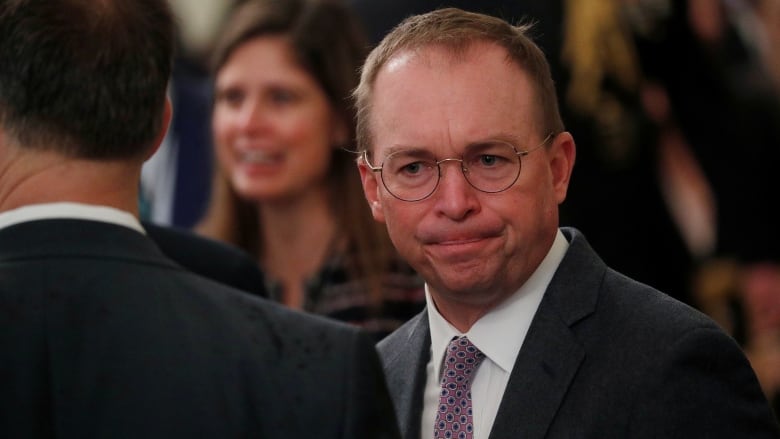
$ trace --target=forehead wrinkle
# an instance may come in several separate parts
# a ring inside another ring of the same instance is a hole
[[[411,125],[410,138],[398,142],[390,148],[385,149],[384,154],[388,155],[399,150],[417,148],[442,155],[461,152],[468,146],[493,140],[509,143],[521,150],[528,147],[529,139],[533,137],[534,120],[532,115],[520,110],[510,118],[515,120],[510,125],[503,118],[498,127],[494,124],[475,125],[459,119],[461,107],[470,105],[470,102],[462,102],[456,94],[441,96],[445,106],[439,113],[440,120],[437,133],[424,124]],[[433,45],[403,50],[393,56],[390,61],[391,65],[384,65],[384,74],[399,72],[412,65],[421,66],[428,70],[448,70],[469,60],[478,60],[486,54],[479,50],[480,44],[473,44],[466,51],[455,53],[446,46]],[[525,75],[524,71],[503,57],[502,61],[512,70],[521,75]],[[398,132],[391,125],[402,122],[384,119],[385,130]],[[513,93],[523,93],[527,90],[512,88]],[[503,102],[510,96],[494,96]],[[409,125],[409,120],[402,123]],[[383,76],[381,70],[379,76]]]
[[[500,142],[509,144],[519,150],[523,150],[525,145],[518,135],[507,132],[501,132],[481,138],[466,143],[461,147],[453,146],[451,138],[449,141],[450,149],[458,156],[472,148],[495,142]],[[433,151],[437,149],[435,146],[394,144],[384,149],[384,158],[393,154],[401,152],[416,156],[420,156],[429,155],[438,160],[448,157],[440,156]]]
[[[473,141],[469,141],[464,147],[467,148],[488,143],[495,142],[499,142],[508,143],[516,147],[520,145],[523,141],[520,135],[514,133],[501,131],[503,132],[492,133],[486,136],[478,138],[479,139]]]
[[[514,63],[505,49],[490,41],[474,41],[462,47],[454,47],[444,44],[430,44],[410,50],[402,51],[398,64],[394,68],[399,69],[404,65],[414,63],[422,65],[431,70],[448,70],[455,66],[467,63],[471,61],[478,61],[486,54],[479,49],[486,46],[498,49],[506,53],[503,61],[509,69],[513,70],[527,78],[526,72]],[[455,134],[462,134],[460,127],[451,115],[445,113],[446,121],[446,129],[442,136],[445,144],[454,152],[475,144],[497,140],[509,143],[515,146],[519,146],[528,140],[520,138],[529,136],[515,134],[510,132],[488,133],[474,141],[468,140],[464,145],[457,145],[455,141]],[[457,101],[456,96],[452,95],[447,110],[457,109],[460,105],[469,104]],[[495,97],[499,99],[509,99],[504,94]]]
[[[407,153],[415,155],[433,155],[431,149],[427,147],[423,146],[416,146],[396,144],[384,149],[384,157],[386,157],[396,153],[401,152]]]

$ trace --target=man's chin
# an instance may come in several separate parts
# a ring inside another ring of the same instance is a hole
[[[495,290],[495,284],[496,276],[487,275],[484,271],[485,266],[476,266],[473,263],[469,264],[465,264],[461,267],[454,267],[443,272],[437,272],[439,288],[442,293],[454,299],[458,299],[476,304],[481,302],[490,300],[487,296],[491,295]]]

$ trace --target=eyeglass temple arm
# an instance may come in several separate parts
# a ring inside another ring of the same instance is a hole
[[[523,151],[519,151],[518,150],[517,155],[522,157],[527,155],[536,150],[544,146],[552,139],[558,134],[553,133],[555,132],[550,132],[541,143],[534,147],[528,150]]]
[[[378,172],[382,170],[382,166],[374,167],[369,161],[367,156],[368,152],[367,150],[364,150],[361,155],[361,157],[364,162],[372,172]]]

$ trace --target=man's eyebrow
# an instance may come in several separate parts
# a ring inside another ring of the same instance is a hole
[[[517,134],[502,131],[490,135],[470,142],[463,146],[463,151],[467,150],[473,147],[498,142],[508,143],[515,147],[521,147],[524,143]],[[385,157],[398,152],[402,152],[417,156],[428,155],[436,155],[430,150],[433,148],[417,145],[394,144],[384,149]]]
[[[417,156],[424,155],[433,155],[430,149],[423,146],[419,146],[401,145],[396,144],[389,147],[385,150],[385,157],[398,152],[402,152]]]
[[[487,144],[495,142],[501,142],[508,143],[516,147],[521,145],[523,142],[517,134],[506,132],[499,132],[475,141],[470,142],[465,146],[468,148],[474,146]]]

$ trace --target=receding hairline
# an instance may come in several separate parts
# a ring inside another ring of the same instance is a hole
[[[465,54],[473,44],[481,42],[491,42],[501,46],[510,39],[521,35],[531,40],[528,36],[529,32],[533,27],[532,23],[511,24],[497,17],[451,8],[444,8],[427,13],[409,17],[392,30],[367,57],[364,67],[369,67],[370,71],[362,70],[367,76],[361,77],[361,85],[364,81],[369,87],[374,82],[377,72],[400,53],[408,51],[418,51],[433,46],[440,46],[446,48],[455,55]]]
[[[485,53],[482,49],[486,47],[496,49],[502,53],[504,63],[509,67],[528,78],[529,73],[526,67],[519,62],[508,49],[497,41],[488,37],[471,39],[446,40],[426,41],[417,41],[413,44],[394,47],[392,52],[387,53],[380,64],[373,64],[369,76],[362,78],[359,87],[355,90],[354,97],[361,100],[361,104],[358,109],[363,111],[361,123],[365,124],[370,136],[370,126],[372,122],[369,116],[373,114],[374,99],[376,95],[376,87],[379,76],[399,63],[404,59],[404,63],[430,63],[432,57],[438,57],[446,63],[453,65],[469,62]],[[540,91],[532,87],[534,99],[539,99]],[[360,150],[369,149],[367,145],[358,145]]]
[[[455,64],[472,61],[474,56],[479,56],[483,53],[479,46],[488,46],[500,50],[504,55],[504,61],[508,64],[524,71],[523,66],[518,64],[507,49],[495,41],[490,39],[484,38],[485,39],[472,40],[460,42],[456,44],[451,44],[444,42],[432,42],[406,47],[401,47],[387,57],[381,65],[377,65],[372,78],[371,85],[375,84],[378,75],[401,58],[405,58],[412,62],[430,62],[432,57],[439,57],[448,63]]]

